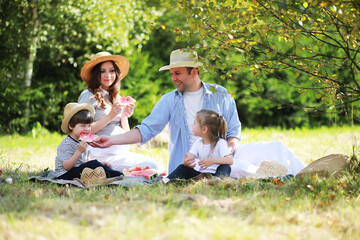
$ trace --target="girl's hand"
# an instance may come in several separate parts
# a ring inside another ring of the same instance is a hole
[[[195,160],[195,156],[193,154],[187,153],[183,160],[183,165],[187,167],[194,168],[196,165],[194,158]]]
[[[78,147],[78,151],[82,153],[85,151],[88,146],[87,142],[85,141],[81,141]]]
[[[206,158],[208,159],[204,159],[199,161],[199,165],[202,169],[206,169],[210,166],[214,164],[211,158]]]
[[[125,104],[127,105],[123,106],[123,109],[121,117],[127,117],[127,118],[131,116],[133,114],[135,106],[135,104],[131,103],[129,104]]]

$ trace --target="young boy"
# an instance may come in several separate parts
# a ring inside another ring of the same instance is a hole
[[[57,155],[55,161],[55,172],[57,173],[58,179],[71,180],[75,178],[79,178],[84,168],[89,168],[94,169],[98,167],[103,167],[107,177],[114,177],[123,175],[121,172],[113,170],[109,165],[105,163],[103,164],[96,160],[88,161],[89,150],[86,141],[79,142],[80,133],[91,133],[91,125],[95,111],[93,107],[89,104],[68,103],[65,107],[64,112],[64,118],[61,127],[62,131],[69,134],[60,144],[57,149]]]

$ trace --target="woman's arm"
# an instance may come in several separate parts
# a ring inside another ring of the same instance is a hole
[[[91,133],[95,133],[99,131],[111,122],[117,115],[121,113],[122,107],[120,104],[116,103],[114,105],[113,103],[111,110],[108,114],[96,121],[91,124]]]
[[[122,115],[120,121],[121,126],[125,132],[126,132],[130,131],[130,127],[129,125],[128,118],[133,114],[135,106],[135,104],[129,104],[125,106],[122,112]]]
[[[106,126],[119,114],[120,114],[123,108],[124,107],[119,104],[121,103],[116,103],[112,104],[110,112],[96,121],[91,124],[91,133],[96,133]],[[79,100],[78,98],[78,103],[87,103],[93,106],[95,110],[99,104],[96,100],[93,93],[90,90],[86,89],[80,95]],[[127,126],[126,122],[120,124]]]

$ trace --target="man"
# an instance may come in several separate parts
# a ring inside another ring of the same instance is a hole
[[[189,52],[180,49],[172,52],[170,58],[170,64],[159,69],[159,71],[170,70],[171,75],[171,79],[178,88],[162,96],[153,108],[149,116],[144,119],[141,124],[130,131],[116,136],[107,137],[103,136],[92,143],[92,146],[99,147],[108,147],[115,144],[132,144],[139,143],[144,144],[162,131],[166,124],[169,124],[170,137],[169,146],[170,159],[169,162],[169,173],[176,169],[177,165],[183,164],[190,167],[194,166],[193,159],[183,163],[183,160],[196,138],[191,134],[191,126],[194,121],[196,112],[202,109],[211,109],[221,114],[226,120],[228,125],[227,140],[229,147],[233,153],[241,137],[241,124],[239,120],[235,102],[226,89],[218,85],[206,83],[200,80],[198,68],[204,65],[198,61],[198,56],[195,51]],[[231,169],[229,165],[220,165],[217,170],[214,176],[229,176]]]

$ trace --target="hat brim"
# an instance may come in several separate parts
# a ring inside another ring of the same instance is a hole
[[[348,163],[349,163],[350,159],[348,156],[341,154],[332,154],[327,156],[326,156],[316,160],[311,163],[299,172],[296,176],[296,178],[301,178],[306,176],[307,175],[313,175],[315,174],[327,176],[331,175],[336,176],[343,171]]]
[[[184,62],[179,62],[164,66],[159,69],[159,71],[170,70],[171,68],[186,67],[193,67],[197,68],[199,67],[203,67],[203,63],[199,62],[189,61],[182,61]]]
[[[278,162],[272,161],[264,161],[260,164],[259,168],[254,175],[249,176],[249,178],[259,178],[257,179],[273,177],[283,175],[287,175],[288,171],[287,167],[284,165]]]
[[[90,111],[90,112],[93,116],[95,115],[95,111],[93,107],[90,104],[86,103],[81,103],[76,107],[71,110],[67,115],[68,116],[64,116],[64,118],[62,122],[61,129],[64,133],[69,133],[69,129],[68,127],[70,119],[78,112],[82,110],[86,110]]]
[[[89,81],[90,81],[93,67],[102,62],[110,61],[114,61],[118,67],[120,71],[120,81],[126,76],[129,70],[129,63],[128,59],[122,56],[118,55],[110,55],[108,56],[104,56],[91,60],[84,65],[81,70],[81,78],[87,85]]]
[[[104,168],[99,166],[100,167],[94,168],[96,169],[87,168],[87,167],[83,169],[80,179],[76,178],[74,179],[76,180],[83,184],[85,187],[90,188],[88,187],[93,187],[105,185],[117,180],[116,178],[108,179],[106,178],[106,174]]]

